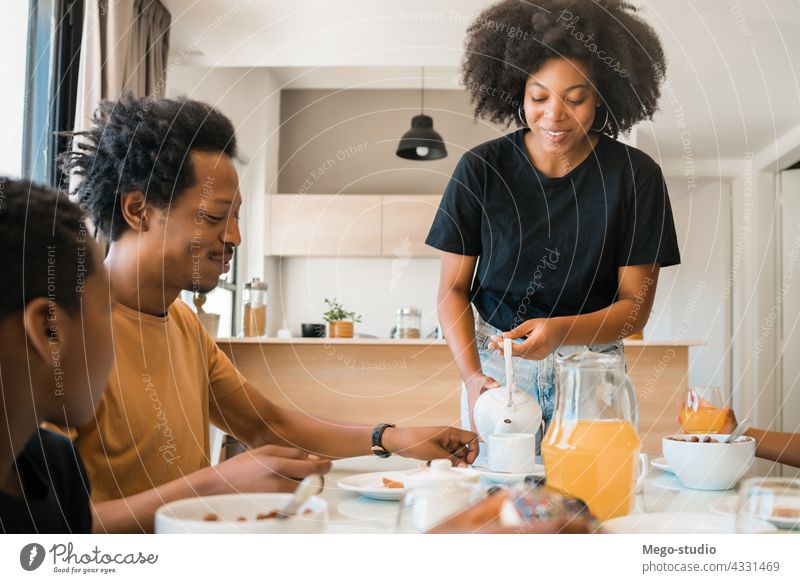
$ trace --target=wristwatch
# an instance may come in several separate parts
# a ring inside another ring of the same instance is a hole
[[[371,451],[377,456],[383,458],[387,458],[391,456],[391,452],[387,451],[382,444],[382,438],[384,431],[388,428],[393,428],[397,426],[393,424],[381,423],[374,428],[372,434],[372,444]]]

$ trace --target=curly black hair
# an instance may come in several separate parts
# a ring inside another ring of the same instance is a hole
[[[77,309],[84,282],[95,270],[93,249],[82,209],[68,199],[67,193],[57,193],[25,180],[15,180],[0,176],[0,247],[3,251],[4,282],[0,287],[0,320],[22,309],[33,299],[42,297],[70,311]]]
[[[529,76],[540,68],[548,59],[557,56],[577,59],[587,67],[600,99],[599,121],[603,122],[607,111],[609,123],[602,130],[613,137],[626,132],[639,121],[652,118],[660,95],[660,86],[666,75],[666,61],[660,41],[654,30],[636,14],[636,7],[622,0],[504,0],[484,10],[468,28],[462,70],[462,81],[471,95],[475,116],[508,126],[513,122],[522,127],[517,110],[523,102],[525,84]]]
[[[103,101],[94,115],[92,127],[88,131],[72,134],[76,146],[63,154],[62,165],[66,179],[73,175],[81,177],[73,191],[88,209],[96,228],[110,241],[118,239],[128,227],[119,209],[120,196],[137,190],[145,193],[148,202],[162,208],[168,206],[174,198],[196,182],[189,155],[191,151],[218,152],[235,158],[237,145],[234,126],[226,116],[210,105],[186,98],[166,99],[137,98],[128,93],[116,101]]]

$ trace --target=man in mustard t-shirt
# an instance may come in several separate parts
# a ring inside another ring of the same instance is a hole
[[[234,491],[291,491],[304,476],[330,470],[328,458],[393,453],[424,459],[449,457],[455,461],[473,462],[477,451],[476,434],[449,427],[397,428],[383,424],[372,427],[323,420],[276,406],[244,379],[203,328],[189,307],[177,298],[182,290],[210,292],[226,270],[241,239],[237,222],[242,202],[235,165],[236,141],[233,124],[213,107],[191,100],[150,100],[124,97],[117,102],[102,103],[91,129],[81,136],[81,147],[69,154],[64,167],[80,178],[75,192],[101,234],[110,242],[106,263],[113,298],[112,335],[115,363],[94,421],[77,429],[76,443],[86,465],[93,491],[94,531],[131,532],[152,530],[155,509],[173,499]],[[209,468],[209,421],[250,446],[248,453]]]

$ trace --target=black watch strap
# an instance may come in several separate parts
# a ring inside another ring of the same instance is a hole
[[[391,452],[387,451],[382,444],[382,438],[384,431],[388,428],[393,428],[397,426],[393,424],[381,423],[374,428],[372,434],[372,444],[371,451],[377,456],[383,458],[387,458],[391,456]]]

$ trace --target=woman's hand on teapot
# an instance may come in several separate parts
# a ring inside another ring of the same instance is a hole
[[[496,350],[502,355],[503,351],[502,346],[504,338],[517,339],[527,337],[522,343],[512,343],[512,356],[535,360],[543,360],[562,344],[566,335],[566,331],[558,318],[539,318],[528,320],[519,326],[499,336],[492,336],[487,348]]]
[[[496,389],[500,387],[500,383],[491,377],[485,375],[481,372],[477,372],[468,378],[465,382],[465,387],[468,395],[469,409],[469,417],[470,427],[472,431],[476,431],[476,425],[474,419],[474,407],[478,397],[486,391],[492,389]]]
[[[477,396],[479,396],[488,390],[498,388],[502,385],[494,379],[482,373],[476,373],[469,378],[465,383],[467,391],[474,393]]]

